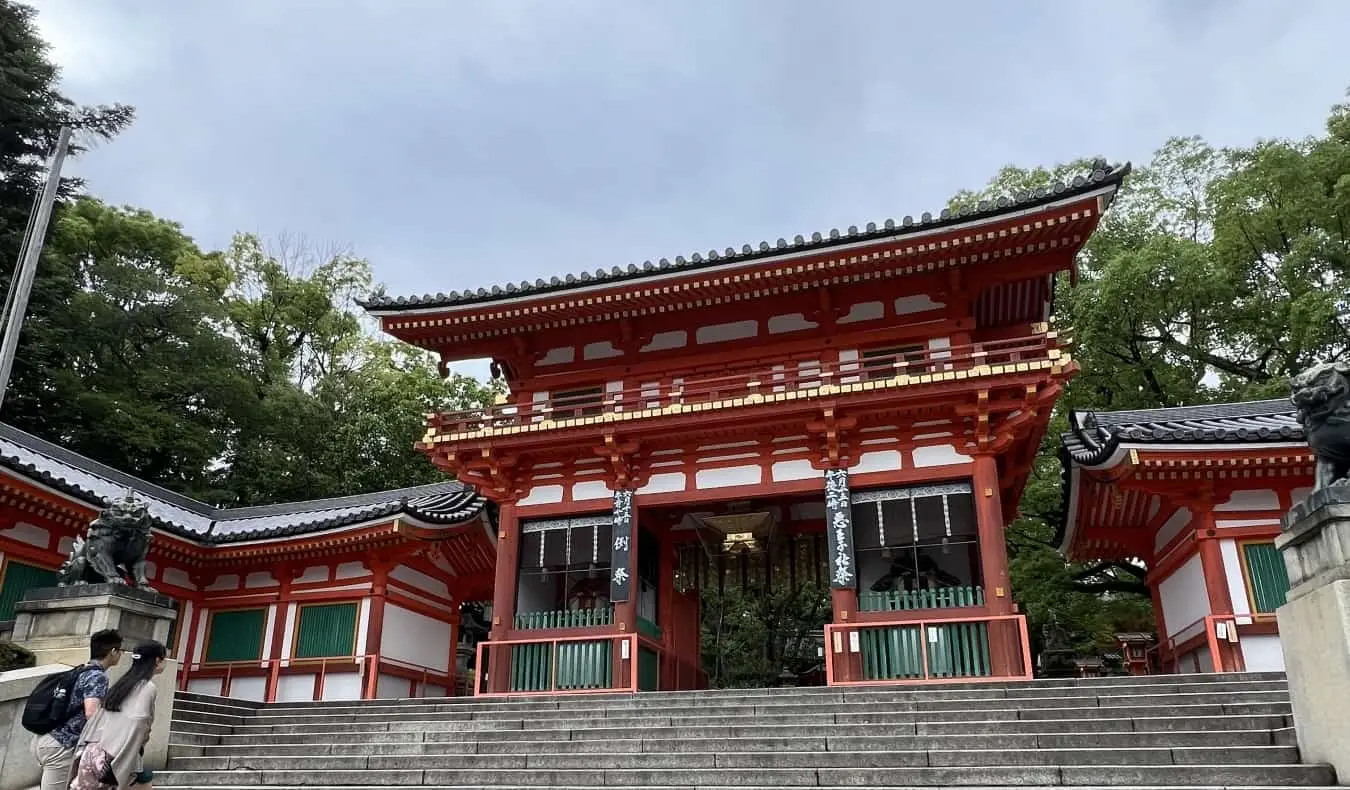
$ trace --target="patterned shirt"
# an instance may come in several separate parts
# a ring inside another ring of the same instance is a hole
[[[54,740],[66,748],[74,748],[87,720],[84,710],[84,701],[89,698],[102,700],[106,696],[109,686],[108,676],[98,663],[92,661],[85,666],[89,668],[81,674],[74,685],[68,707],[70,717],[65,724],[50,733]]]

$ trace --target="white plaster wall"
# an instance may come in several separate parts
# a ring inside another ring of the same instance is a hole
[[[291,658],[293,651],[293,640],[296,624],[298,604],[292,603],[287,605],[283,632],[283,641],[280,654],[283,658]],[[271,615],[269,609],[269,629],[267,638],[270,642],[270,633]],[[270,655],[265,648],[264,655]]]
[[[10,538],[20,542],[42,548],[46,548],[50,539],[50,534],[48,530],[28,523],[20,522],[0,532],[0,537]]]
[[[206,587],[206,591],[221,591],[238,589],[240,585],[240,576],[232,574],[225,574],[217,577],[211,584]]]
[[[1240,645],[1246,670],[1250,672],[1285,672],[1284,655],[1279,635],[1253,635],[1241,637]]]
[[[572,363],[575,359],[576,354],[574,346],[564,347],[551,349],[535,364],[539,366],[547,366]]]
[[[838,319],[837,323],[844,324],[881,319],[885,314],[885,307],[882,301],[871,301],[853,304],[847,314]]]
[[[1225,576],[1234,614],[1239,615],[1245,615],[1250,614],[1250,606],[1237,545],[1236,541],[1231,539],[1220,540],[1220,547],[1223,560]]]
[[[812,467],[811,461],[804,459],[775,462],[771,467],[771,474],[774,481],[786,481],[823,478],[823,471]]]
[[[337,700],[358,700],[361,696],[361,679],[359,673],[327,674],[324,680],[324,687],[322,693],[322,699],[326,701]]]
[[[406,566],[401,565],[394,568],[390,573],[390,577],[413,587],[439,596],[449,598],[450,594],[447,584],[443,581]]]
[[[1197,553],[1159,584],[1159,592],[1169,637],[1173,636],[1210,613],[1201,560]]]
[[[369,571],[359,562],[351,562],[338,565],[335,572],[336,579],[359,578],[364,577],[369,575]]]
[[[162,575],[162,581],[169,584],[189,590],[196,589],[192,583],[190,577],[186,572],[176,568],[165,568]]]
[[[381,673],[378,680],[377,691],[377,697],[381,699],[392,699],[409,698],[411,690],[411,680]]]
[[[637,491],[642,494],[674,492],[683,491],[687,483],[687,475],[681,471],[677,473],[668,473],[652,474],[646,484]]]
[[[420,697],[443,697],[447,696],[445,687],[440,685],[430,684],[424,684],[420,690]]]
[[[684,330],[675,330],[654,334],[648,344],[640,348],[640,352],[650,352],[680,348],[688,345],[688,332]]]
[[[295,584],[313,583],[327,581],[329,573],[329,567],[325,566],[312,566],[306,568],[302,574],[295,580]]]
[[[850,474],[858,474],[870,472],[891,471],[901,469],[903,464],[903,453],[899,450],[881,450],[862,453],[859,458],[858,463],[848,470]]]
[[[754,320],[744,320],[741,321],[699,327],[696,333],[696,344],[711,344],[755,337],[758,333],[758,322]]]
[[[699,470],[696,474],[696,484],[699,489],[717,488],[757,484],[761,482],[762,476],[762,468],[757,465],[745,465],[710,469]]]
[[[277,701],[284,702],[312,701],[314,697],[314,686],[316,678],[316,674],[311,673],[307,674],[282,675],[278,678]]]
[[[182,620],[178,625],[176,643],[173,647],[173,653],[180,663],[184,663],[190,659],[189,653],[190,647],[188,640],[191,632],[191,623],[196,614],[196,610],[193,601],[189,600],[184,602],[182,613]]]
[[[957,464],[969,462],[972,458],[959,452],[951,445],[934,445],[923,447],[916,447],[912,452],[914,465],[921,468],[935,466]]]
[[[358,624],[355,644],[362,655],[370,655],[378,652],[378,646],[368,644],[369,638],[369,625],[371,610],[371,598],[365,598],[360,601],[358,613]]]
[[[771,317],[767,323],[769,334],[781,334],[818,328],[818,324],[806,319],[803,313],[796,313]]]
[[[894,305],[896,314],[901,315],[922,312],[945,307],[945,303],[935,301],[928,294],[919,294],[897,298]]]
[[[243,585],[247,588],[257,588],[279,586],[279,582],[267,571],[248,574]]]
[[[1273,510],[1279,511],[1280,507],[1278,494],[1274,490],[1264,489],[1234,491],[1226,502],[1215,506],[1215,511]]]
[[[450,651],[451,624],[390,604],[386,603],[381,644],[381,654],[387,658],[443,672],[447,671]]]
[[[587,360],[593,360],[604,359],[622,356],[623,352],[615,347],[612,341],[607,340],[599,342],[587,344],[583,349],[583,358]]]
[[[574,501],[608,498],[613,495],[607,483],[602,480],[597,481],[587,481],[575,483],[572,488],[572,497]]]
[[[218,678],[195,678],[188,681],[188,691],[194,693],[215,696],[221,696],[222,680]]]
[[[1159,529],[1155,537],[1155,551],[1160,551],[1186,527],[1191,523],[1192,515],[1188,508],[1181,507],[1176,510],[1164,523]]]
[[[272,645],[278,611],[278,604],[270,604],[267,608],[264,626],[261,658],[265,660],[272,655]],[[291,630],[291,624],[288,617],[286,631],[288,635]],[[282,656],[289,657],[289,651],[283,649]]]
[[[563,485],[542,485],[533,487],[527,496],[518,501],[519,506],[542,504],[551,504],[563,501],[564,489]]]
[[[265,697],[267,679],[263,677],[248,677],[246,678],[235,678],[231,680],[229,697],[234,698],[262,702]]]

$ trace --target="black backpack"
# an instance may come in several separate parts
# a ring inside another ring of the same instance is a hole
[[[60,673],[47,676],[37,686],[26,702],[22,717],[22,724],[25,729],[39,735],[45,735],[62,726],[70,719],[70,703],[74,687],[79,677],[93,668],[85,665]]]

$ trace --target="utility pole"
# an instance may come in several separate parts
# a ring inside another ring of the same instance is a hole
[[[44,246],[47,229],[59,186],[62,165],[66,156],[71,135],[71,128],[62,126],[52,156],[47,180],[42,193],[35,206],[28,231],[5,304],[3,336],[0,340],[0,410],[7,392],[14,360],[39,257]]]

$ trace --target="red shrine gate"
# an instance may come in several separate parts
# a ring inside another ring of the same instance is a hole
[[[537,693],[694,688],[701,684],[696,574],[734,562],[783,563],[824,577],[831,591],[831,622],[824,627],[824,667],[829,684],[1031,677],[1025,621],[1011,601],[1004,538],[1062,385],[1076,370],[1062,339],[1048,324],[1055,275],[1068,270],[1129,169],[1098,164],[1092,173],[1063,185],[965,211],[821,234],[562,278],[411,299],[377,299],[366,305],[387,333],[453,360],[489,357],[510,388],[504,401],[485,411],[433,415],[421,447],[441,466],[501,505],[491,638],[480,646],[478,693]]]

